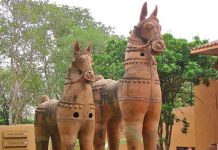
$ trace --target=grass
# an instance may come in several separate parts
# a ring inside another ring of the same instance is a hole
[[[126,144],[126,139],[125,138],[120,139],[120,143],[121,145],[125,145]],[[79,148],[79,140],[78,139],[76,140],[76,149],[75,150],[80,150],[80,148]],[[105,145],[108,145],[107,140]],[[108,150],[108,148],[106,148],[105,150]],[[50,143],[50,146],[51,146],[51,143]],[[50,141],[51,142],[51,141]]]
[[[126,144],[126,139],[120,139],[120,144],[122,145]],[[80,150],[79,145],[79,140],[77,140],[76,143],[76,150]],[[106,148],[105,150],[107,150]],[[107,142],[106,143],[107,145]]]

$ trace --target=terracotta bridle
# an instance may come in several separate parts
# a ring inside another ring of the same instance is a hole
[[[138,25],[134,27],[134,31],[136,35],[141,41],[138,40],[134,38],[130,38],[128,42],[129,44],[126,49],[126,51],[135,51],[139,50],[140,51],[144,51],[149,50],[149,53],[153,52],[154,54],[158,54],[163,52],[164,51],[164,47],[158,48],[157,44],[160,44],[160,41],[158,40],[151,40],[147,38],[145,38],[142,36]],[[157,20],[158,22],[158,19],[156,18],[151,18]],[[161,46],[163,46],[162,44]]]

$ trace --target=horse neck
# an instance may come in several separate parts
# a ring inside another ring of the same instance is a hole
[[[134,31],[132,31],[130,36],[130,40],[133,40],[139,43],[144,43],[142,39],[139,37],[137,35]]]
[[[69,80],[74,83],[74,82],[78,82],[80,78],[82,75],[82,73],[74,63],[70,66],[69,66],[66,77],[66,78],[64,79]]]
[[[152,58],[151,49],[151,43],[147,42],[149,43],[145,43],[141,38],[137,36],[137,34],[133,31],[131,34],[127,44],[127,48],[126,51],[127,53],[131,51],[133,52],[134,51],[140,51],[144,53],[145,58],[149,59]],[[127,59],[128,59],[132,59],[133,58],[129,58],[130,57],[132,56],[127,56],[128,57],[128,58],[125,56],[125,61]]]
[[[127,46],[125,54],[125,73],[123,78],[126,79],[127,79],[146,78],[151,76],[149,72],[149,74],[147,73],[148,71],[151,72],[151,68],[153,67],[153,63],[155,62],[155,58],[152,56],[151,51],[151,44],[149,43],[144,43],[142,39],[137,36],[133,31],[132,33],[127,44]]]

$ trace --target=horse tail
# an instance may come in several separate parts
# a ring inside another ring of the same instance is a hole
[[[105,78],[101,75],[97,75],[95,79],[95,81],[99,81],[100,80]]]
[[[49,97],[46,95],[42,95],[44,96],[41,96],[40,100],[40,104],[49,100]]]

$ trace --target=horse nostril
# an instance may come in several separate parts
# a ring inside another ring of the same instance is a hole
[[[162,45],[162,42],[159,42],[159,45]]]
[[[89,74],[93,74],[93,72],[92,71],[88,71]]]
[[[159,44],[161,47],[163,44],[163,42],[162,41],[158,41],[157,44]]]

